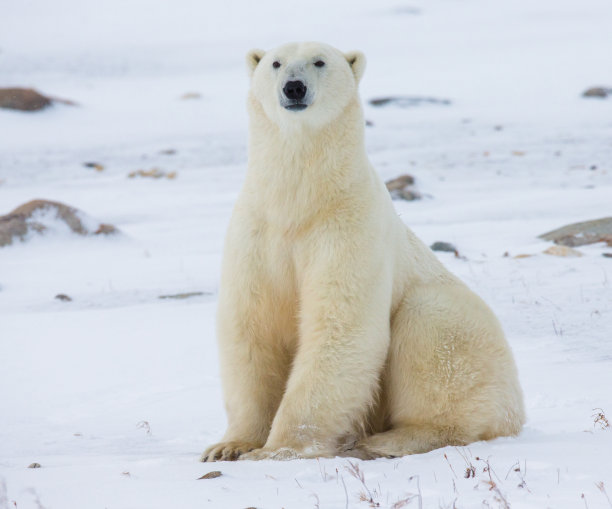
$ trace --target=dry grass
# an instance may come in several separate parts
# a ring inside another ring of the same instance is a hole
[[[606,497],[607,501],[611,508],[612,508],[612,501],[606,491],[603,481],[601,481],[594,484],[596,485],[596,486],[605,497]]]
[[[365,477],[363,472],[360,468],[358,463],[349,461],[347,466],[345,468],[350,474],[360,482],[365,491],[360,492],[359,496],[359,500],[363,502],[367,502],[370,507],[380,507],[380,503],[375,500],[375,498],[378,498],[378,494],[374,489],[374,496],[365,482]]]
[[[603,430],[610,428],[610,423],[606,416],[604,412],[601,408],[596,408],[592,410],[595,412],[592,416],[594,420],[594,427],[598,427]]]

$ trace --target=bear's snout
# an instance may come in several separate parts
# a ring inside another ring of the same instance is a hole
[[[284,85],[283,91],[286,97],[291,100],[300,101],[306,96],[307,88],[303,82],[298,80],[299,81],[289,81]]]

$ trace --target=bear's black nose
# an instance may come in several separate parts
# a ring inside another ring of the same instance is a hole
[[[282,90],[287,98],[293,100],[300,100],[304,98],[306,94],[307,88],[302,81],[288,81]]]

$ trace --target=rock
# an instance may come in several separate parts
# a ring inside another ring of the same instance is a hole
[[[140,169],[129,173],[127,178],[143,177],[148,178],[161,179],[159,178],[175,179],[177,175],[177,172],[167,172],[163,171],[158,168],[151,168],[150,170],[146,170]]]
[[[399,190],[391,193],[392,198],[397,199],[401,199],[407,201],[421,200],[422,196],[418,191],[411,189],[405,189],[403,190]]]
[[[79,235],[92,235],[117,233],[118,229],[111,225],[98,223],[93,220],[77,209],[58,202],[37,199],[26,203],[18,207],[8,214],[0,217],[0,247],[12,244],[14,239],[24,240],[29,233],[43,233],[53,228],[53,224],[62,223],[71,231]]]
[[[391,192],[392,191],[402,189],[415,183],[415,178],[411,175],[405,174],[393,179],[386,182],[387,189]]]
[[[102,164],[94,162],[87,162],[82,165],[88,168],[92,168],[99,172],[104,170],[105,168]]]
[[[197,92],[187,92],[180,96],[181,101],[182,100],[186,100],[201,99],[201,94]]]
[[[406,174],[386,182],[386,186],[393,200],[394,199],[402,199],[408,201],[418,200],[422,198],[421,194],[417,191],[411,188],[415,181],[413,176]]]
[[[612,253],[602,253],[602,256],[608,258],[612,258]]]
[[[20,88],[0,88],[0,107],[2,108],[13,109],[23,111],[37,111],[42,109],[51,105],[52,100],[32,89]]]
[[[106,234],[104,235],[119,233],[119,231],[114,225],[103,223],[101,223],[98,227],[93,233],[95,235]]]
[[[378,107],[390,105],[393,105],[404,108],[409,107],[413,107],[430,104],[433,105],[450,105],[451,101],[447,99],[442,99],[430,97],[410,96],[391,96],[387,97],[375,98],[369,101],[370,105]]]
[[[217,478],[221,476],[222,476],[222,472],[218,471],[211,471],[198,478],[198,480],[205,479],[210,479]]]
[[[39,463],[33,462],[35,463],[31,463],[27,468],[41,468],[41,465]]]
[[[552,241],[556,244],[570,247],[574,247],[591,244],[599,242],[605,242],[612,247],[612,217],[607,217],[599,219],[571,224],[555,230],[540,235],[539,238],[546,240]]]
[[[72,298],[65,294],[57,294],[54,298],[64,302],[71,302],[72,300]]]
[[[545,254],[562,257],[582,257],[583,253],[570,247],[560,245],[556,245],[550,247],[542,252]]]
[[[437,241],[430,246],[430,249],[434,251],[447,252],[458,253],[458,251],[456,247],[452,244],[447,242]]]
[[[612,94],[612,88],[604,87],[592,87],[583,92],[582,96],[588,98],[606,98]]]

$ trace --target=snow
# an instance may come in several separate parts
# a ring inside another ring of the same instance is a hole
[[[426,1],[312,1],[297,7],[289,2],[230,0],[214,6],[196,0],[144,1],[23,0],[6,6],[0,19],[0,86],[32,86],[44,93],[78,102],[78,106],[57,105],[37,114],[0,110],[0,215],[35,197],[56,200],[78,208],[97,221],[116,225],[122,235],[82,237],[60,230],[0,249],[0,508],[74,508],[369,507],[368,498],[384,507],[417,507],[610,508],[612,495],[612,431],[594,422],[600,409],[612,420],[612,263],[603,244],[577,248],[585,255],[577,259],[543,255],[549,244],[536,236],[565,224],[612,215],[612,101],[579,97],[588,86],[609,85],[612,7],[607,0]],[[368,153],[383,179],[411,172],[425,200],[395,203],[400,216],[427,244],[439,240],[455,243],[463,259],[441,252],[438,257],[491,305],[504,326],[516,357],[529,417],[522,435],[399,459],[364,462],[337,459],[199,464],[199,453],[222,436],[225,420],[218,371],[214,318],[223,235],[246,168],[245,52],[252,47],[269,48],[290,40],[322,40],[346,50],[357,48],[367,53],[368,66],[361,88],[363,99],[392,95],[418,95],[452,100],[452,104],[407,108],[366,106]],[[177,171],[177,179],[126,178],[134,170]],[[185,292],[205,292],[183,300],[157,298]],[[211,470],[221,470],[221,478],[196,480]],[[91,161],[105,165],[101,172],[82,166]],[[201,99],[180,99],[187,92],[201,93]],[[71,303],[53,299],[60,292],[71,296]],[[463,477],[472,465],[476,477]]]

